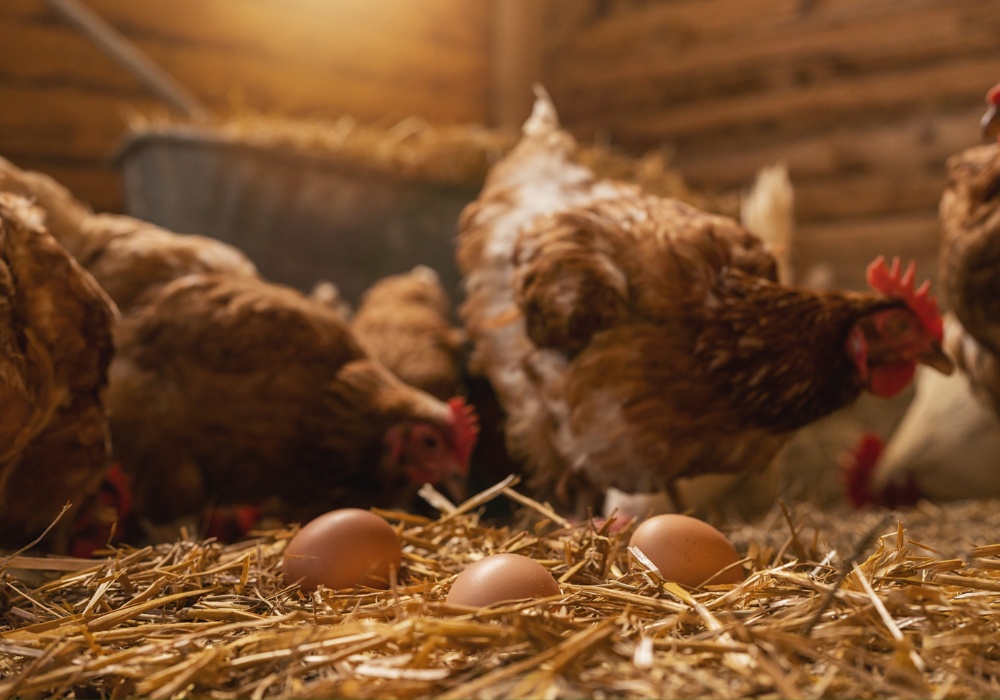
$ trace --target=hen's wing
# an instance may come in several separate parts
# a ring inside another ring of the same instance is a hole
[[[49,232],[76,258],[78,250],[78,238],[82,223],[93,212],[58,181],[43,173],[20,169],[8,160],[0,157],[0,191],[9,192],[21,195],[35,204],[44,212],[44,223]]]
[[[738,271],[744,276],[775,280],[775,261],[760,241],[730,219],[707,214],[678,201],[638,195],[625,188],[618,198],[601,200],[540,219],[523,233],[514,284],[527,333],[537,348],[548,350],[531,354],[524,361],[548,415],[565,417],[549,434],[562,458],[600,485],[615,484],[631,492],[660,489],[671,465],[688,465],[689,471],[712,470],[723,464],[749,464],[751,450],[769,456],[783,441],[762,431],[744,430],[733,446],[733,425],[719,425],[717,439],[704,439],[712,433],[711,421],[729,414],[727,396],[709,394],[704,383],[703,359],[698,357],[698,323],[691,323],[698,310],[720,302],[716,295],[724,278]],[[512,417],[512,428],[535,434],[546,423],[534,416],[527,422]],[[543,464],[539,471],[539,480],[557,481],[565,466]],[[749,450],[745,462],[728,454],[735,449]],[[660,465],[658,470],[626,469],[624,465]],[[677,409],[698,404],[697,413]],[[670,401],[664,401],[664,387],[669,387]],[[698,434],[698,440],[684,441],[688,434]],[[623,465],[620,470],[608,470],[611,464]]]
[[[684,315],[683,309],[692,304],[704,304],[724,272],[735,270],[774,281],[776,274],[776,262],[761,241],[728,218],[708,214],[679,201],[640,195],[624,187],[620,196],[569,209],[536,220],[520,236],[515,256],[514,287],[518,306],[525,317],[527,334],[538,347],[558,349],[570,358],[591,342],[595,334],[620,324],[641,319],[667,323]]]
[[[76,256],[107,291],[124,312],[141,302],[143,296],[162,285],[188,274],[221,273],[253,277],[257,276],[256,267],[241,251],[219,240],[192,234],[179,234],[128,216],[109,214],[98,214],[87,217],[81,224]]]
[[[117,310],[91,276],[79,266],[42,226],[40,214],[23,198],[0,193],[1,258],[0,279],[2,290],[0,340],[4,349],[0,365],[3,382],[3,404],[0,440],[0,528],[6,543],[26,544],[25,537],[48,526],[66,502],[77,506],[96,489],[106,469],[107,425],[101,398],[113,349],[112,330]]]
[[[233,246],[219,240],[192,234],[178,234],[132,217],[114,214],[94,214],[64,187],[46,174],[21,169],[0,157],[0,190],[18,193],[33,201],[44,213],[46,226],[67,251],[90,272],[123,311],[135,305],[143,295],[161,285],[187,274],[220,273],[257,276],[256,267],[246,256]]]
[[[293,454],[283,459],[280,451],[295,443],[299,422],[318,408],[309,396],[319,396],[321,377],[333,377],[342,365],[362,355],[334,311],[285,289],[248,279],[191,275],[160,288],[143,305],[124,316],[117,337],[119,349],[111,368],[109,394],[115,455],[135,477],[138,509],[156,520],[196,511],[224,484],[236,499],[252,491],[259,495],[269,476],[254,464],[293,462]],[[270,477],[279,491],[295,477],[287,473]]]

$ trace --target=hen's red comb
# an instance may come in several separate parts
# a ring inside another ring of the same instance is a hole
[[[874,289],[893,297],[902,299],[920,320],[925,329],[940,343],[943,338],[943,322],[935,299],[930,294],[930,280],[926,280],[920,287],[915,289],[916,262],[911,260],[904,273],[900,274],[901,263],[899,257],[894,257],[891,269],[887,267],[884,256],[880,255],[867,268],[867,282]]]
[[[983,138],[987,140],[997,137],[1000,138],[1000,83],[989,90],[986,97],[986,101],[989,108],[982,118],[980,124],[982,132]]]
[[[989,105],[996,106],[1000,106],[1000,83],[994,86],[987,92],[986,101]]]
[[[469,405],[460,397],[452,397],[448,402],[451,413],[451,425],[454,431],[455,441],[455,452],[467,473],[469,460],[476,444],[479,429],[478,416],[473,406]]]

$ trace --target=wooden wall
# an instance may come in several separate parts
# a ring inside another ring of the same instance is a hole
[[[286,0],[80,0],[129,39],[212,110],[226,110],[236,104],[285,115],[334,118],[347,113],[362,119],[389,123],[415,113],[440,122],[485,122],[492,107],[489,94],[489,4],[464,0]],[[122,209],[120,178],[108,159],[124,130],[129,110],[150,111],[164,105],[152,93],[58,15],[42,0],[1,0],[0,5],[0,154],[18,165],[50,173],[101,211]]]
[[[675,149],[676,163],[694,184],[717,190],[745,186],[761,166],[780,161],[788,163],[797,193],[797,213],[800,223],[795,255],[799,270],[819,262],[831,262],[840,284],[863,285],[863,265],[881,251],[917,257],[925,270],[932,266],[937,234],[936,207],[944,182],[944,161],[948,155],[977,142],[985,90],[1000,79],[1000,4],[994,0],[748,0],[553,0],[545,20],[543,76],[566,125],[583,137],[599,135],[633,151],[666,145]]]
[[[81,0],[129,38],[214,111],[240,105],[291,116],[336,117],[344,113],[386,124],[415,113],[436,121],[515,125],[528,114],[531,82],[540,79],[551,91],[566,126],[583,138],[601,137],[634,153],[665,145],[674,150],[676,164],[694,185],[720,191],[747,186],[759,168],[781,160],[789,165],[796,189],[799,230],[795,254],[799,270],[820,262],[832,263],[839,284],[861,285],[864,264],[880,251],[918,257],[926,271],[933,258],[937,233],[935,211],[948,155],[975,142],[985,89],[1000,77],[1000,0],[489,0]],[[102,211],[122,209],[120,178],[108,159],[132,110],[149,111],[164,104],[40,0],[2,0],[0,12],[0,154],[20,165],[49,172]]]

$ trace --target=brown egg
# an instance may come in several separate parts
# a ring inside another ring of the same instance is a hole
[[[559,595],[561,591],[555,579],[547,569],[529,557],[510,552],[488,556],[470,565],[457,576],[446,598],[447,603],[460,606],[481,607],[505,601],[540,598]]]
[[[295,534],[285,549],[282,564],[284,580],[289,584],[301,580],[302,590],[311,591],[322,585],[334,590],[360,585],[376,588],[388,588],[390,568],[398,569],[401,561],[401,544],[398,536],[386,520],[366,510],[351,508],[330,511],[310,521]]]
[[[711,585],[718,584],[738,583],[744,579],[743,567],[737,566],[721,571],[741,558],[729,540],[718,530],[700,519],[678,514],[664,514],[649,518],[639,525],[630,538],[629,545],[636,547],[657,567],[664,578],[691,587],[696,587],[704,583]]]

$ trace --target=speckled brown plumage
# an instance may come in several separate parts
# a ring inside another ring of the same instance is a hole
[[[451,301],[437,274],[430,267],[418,266],[408,272],[390,276],[378,281],[364,293],[357,311],[351,319],[351,330],[367,353],[381,362],[405,382],[442,399],[446,399],[458,393],[463,371],[463,351],[464,333],[451,322]]]
[[[256,277],[256,267],[242,252],[225,242],[204,236],[173,232],[126,215],[93,213],[64,187],[46,174],[21,169],[0,157],[0,191],[17,192],[32,200],[43,211],[46,227],[77,261],[90,272],[123,312],[135,306],[145,294],[170,281],[188,274],[203,273],[222,273]]]
[[[473,367],[489,377],[507,414],[507,437],[513,452],[527,459],[541,494],[571,492],[573,480],[634,492],[659,490],[681,475],[750,470],[765,466],[797,429],[852,402],[866,385],[845,345],[852,331],[873,339],[886,313],[905,307],[902,301],[879,293],[818,293],[777,284],[775,260],[760,240],[731,219],[707,213],[681,202],[647,195],[634,185],[601,179],[575,161],[576,141],[559,127],[550,101],[541,95],[519,145],[490,172],[480,197],[462,213],[457,254],[467,297],[460,311],[474,345]],[[874,365],[897,360],[879,351],[868,358]],[[914,315],[904,312],[903,325],[917,323]]]
[[[198,515],[209,504],[241,503],[261,506],[279,516],[301,520],[338,506],[405,506],[420,484],[409,478],[399,453],[391,455],[387,434],[423,423],[439,429],[449,455],[454,452],[451,410],[447,404],[404,383],[364,352],[337,311],[290,288],[243,276],[189,275],[157,289],[141,306],[124,315],[117,335],[119,351],[111,367],[109,397],[116,457],[133,476],[137,513],[155,522],[167,522],[185,515]]]
[[[112,302],[89,274],[78,265],[41,224],[42,214],[22,197],[0,193],[0,546],[24,546],[51,524],[66,503],[74,504],[47,544],[54,549],[65,549],[72,523],[85,501],[95,492],[107,468],[107,426],[103,397],[112,350],[112,328],[117,313]]]
[[[1000,146],[996,142],[968,149],[948,160],[949,181],[941,200],[940,209],[943,236],[940,257],[940,277],[945,302],[960,324],[949,335],[949,349],[959,365],[969,376],[974,389],[1000,412]]]

